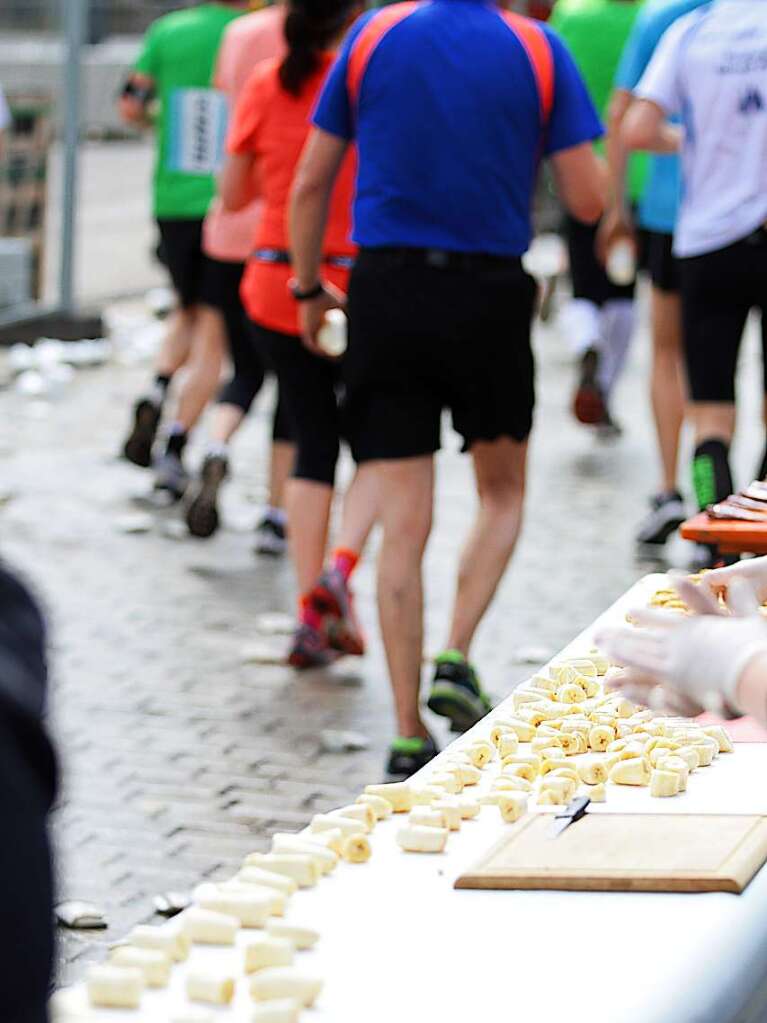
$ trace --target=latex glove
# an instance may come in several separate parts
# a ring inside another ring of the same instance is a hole
[[[716,595],[724,594],[726,603],[730,608],[732,599],[731,585],[734,580],[741,580],[743,587],[748,587],[754,599],[760,603],[767,601],[767,556],[745,560],[742,560],[734,565],[704,573],[701,579],[700,588]],[[731,608],[735,614],[742,613],[735,608]]]
[[[652,683],[665,685],[701,705],[709,705],[712,695],[722,698],[732,706],[736,706],[735,692],[742,672],[753,657],[767,650],[767,624],[759,617],[729,618],[711,615],[680,616],[662,610],[642,608],[631,612],[632,617],[639,627],[631,626],[604,629],[594,639],[615,661],[635,671],[646,688]]]

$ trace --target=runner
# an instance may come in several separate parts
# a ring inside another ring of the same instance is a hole
[[[521,524],[527,443],[534,405],[530,325],[536,287],[519,260],[529,244],[531,199],[540,155],[550,156],[563,201],[573,215],[594,223],[602,212],[603,169],[591,146],[602,127],[567,48],[549,28],[477,0],[435,0],[427,4],[398,4],[366,15],[349,35],[315,112],[315,126],[293,188],[291,236],[305,345],[316,352],[318,331],[327,310],[345,302],[322,268],[319,242],[332,186],[352,139],[360,150],[353,233],[361,248],[349,289],[349,344],[344,370],[347,422],[354,457],[379,481],[384,538],[379,561],[378,605],[397,713],[399,735],[391,747],[389,774],[407,775],[434,756],[436,747],[422,720],[419,705],[423,639],[422,558],[431,527],[435,453],[440,446],[440,417],[447,406],[473,460],[481,507],[461,562],[454,614],[445,651],[439,655],[428,706],[463,731],[491,708],[468,657],[473,635],[507,567]]]
[[[728,455],[735,427],[735,372],[742,334],[751,308],[764,312],[767,305],[767,162],[767,124],[764,113],[767,102],[767,9],[755,0],[720,0],[681,19],[667,31],[636,89],[638,101],[626,115],[623,132],[628,147],[664,153],[682,151],[682,199],[674,239],[674,253],[679,261],[684,347],[691,400],[690,413],[697,443],[692,467],[695,490],[700,508],[727,497],[734,490]],[[683,128],[667,124],[666,117],[681,116]],[[767,326],[762,319],[763,345]]]
[[[221,391],[210,433],[210,443],[185,517],[191,534],[203,539],[212,536],[219,526],[218,496],[221,485],[229,475],[229,442],[247,414],[266,377],[263,358],[254,343],[239,292],[244,267],[262,208],[261,201],[255,201],[240,212],[228,212],[217,197],[205,220],[203,231],[203,249],[206,255],[201,292],[202,301],[219,315],[227,337],[234,375]],[[281,5],[248,14],[232,22],[226,30],[218,54],[214,84],[227,98],[231,109],[257,63],[282,54],[284,47],[284,11]],[[256,530],[256,553],[281,555],[286,548],[283,496],[285,482],[295,458],[284,404],[278,400],[273,419],[269,505]]]
[[[679,442],[686,400],[686,383],[683,364],[678,269],[672,253],[672,237],[677,215],[679,191],[679,164],[676,155],[652,156],[646,186],[637,212],[637,224],[645,234],[646,258],[651,281],[651,322],[652,344],[651,398],[662,468],[662,489],[652,497],[650,513],[640,526],[636,537],[641,551],[657,555],[685,518],[684,501],[677,484]],[[600,227],[601,258],[606,259],[607,250],[620,239],[635,237],[633,217],[625,196],[626,150],[621,141],[621,124],[632,102],[634,91],[663,34],[674,21],[698,7],[707,0],[652,0],[640,13],[625,49],[616,76],[616,87],[610,107],[608,160],[610,167],[613,202]]]
[[[290,545],[299,585],[299,622],[289,662],[299,668],[328,664],[341,653],[362,654],[365,646],[352,609],[348,583],[376,516],[375,480],[370,468],[359,470],[346,496],[339,543],[327,571],[323,571],[341,430],[337,395],[341,362],[305,349],[300,342],[297,302],[287,289],[291,274],[285,225],[285,212],[295,169],[309,131],[309,117],[333,59],[333,49],[361,8],[349,0],[304,1],[291,4],[284,27],[289,51],[284,60],[268,62],[255,71],[238,100],[228,140],[229,157],[221,181],[221,195],[228,208],[237,210],[253,199],[258,178],[264,203],[252,254],[243,277],[242,294],[258,342],[274,365],[297,445],[296,465],[286,490]],[[355,249],[348,237],[355,165],[351,153],[343,164],[338,187],[333,196],[327,228],[318,235],[318,253],[333,284],[345,288]]]
[[[574,414],[580,422],[598,427],[607,436],[621,432],[610,411],[610,397],[625,362],[635,325],[634,281],[618,285],[611,280],[596,254],[597,228],[565,216],[565,233],[568,244],[573,297],[566,310],[565,325],[569,339],[579,360],[579,381],[573,403]],[[558,0],[550,22],[568,46],[583,76],[594,104],[601,113],[607,113],[614,77],[624,46],[641,7],[641,0],[592,0],[587,4],[573,4],[571,0]],[[629,178],[629,194],[632,202],[639,200],[645,180],[646,159],[636,156],[631,163]],[[597,153],[605,150],[601,141],[596,144]]]
[[[218,0],[164,16],[152,24],[120,100],[120,114],[128,124],[150,125],[152,100],[160,102],[157,120],[157,150],[154,179],[154,211],[160,235],[160,255],[170,274],[178,299],[179,310],[174,314],[155,367],[154,387],[135,404],[133,428],[124,446],[124,454],[132,463],[148,468],[152,463],[152,451],[169,385],[176,371],[185,365],[186,376],[164,451],[156,460],[156,490],[168,501],[180,499],[189,480],[181,460],[188,432],[212,396],[220,377],[226,341],[219,316],[200,303],[203,267],[202,222],[215,192],[214,174],[218,167],[227,114],[226,99],[210,87],[217,51],[225,27],[248,8],[247,0]]]

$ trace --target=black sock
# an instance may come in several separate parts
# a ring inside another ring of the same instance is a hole
[[[712,504],[725,500],[733,492],[733,482],[728,459],[729,446],[719,439],[710,439],[702,442],[696,448],[693,461],[693,478],[694,488],[699,507],[702,510]]]
[[[154,382],[157,393],[162,402],[165,398],[172,379],[172,375],[157,374]]]
[[[173,432],[168,438],[166,449],[167,454],[174,454],[181,458],[188,439],[186,432]]]

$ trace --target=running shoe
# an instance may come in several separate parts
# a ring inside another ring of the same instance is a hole
[[[387,776],[393,780],[403,780],[408,778],[436,757],[439,751],[431,735],[424,738],[407,738],[399,737],[395,738],[391,745],[386,770]]]
[[[606,407],[602,390],[598,382],[599,360],[599,352],[593,348],[589,348],[584,354],[581,361],[579,382],[573,404],[573,412],[578,421],[587,425],[596,425],[603,421],[606,413]]]
[[[469,729],[486,715],[493,708],[489,697],[482,691],[476,671],[459,650],[449,650],[435,657],[436,669],[427,705],[434,713],[449,719],[452,731],[461,733]]]
[[[143,468],[149,468],[152,463],[152,450],[161,416],[161,408],[149,398],[144,397],[137,402],[134,408],[134,423],[132,431],[125,443],[123,449],[124,457],[132,463]]]
[[[297,669],[307,669],[327,666],[339,658],[339,653],[329,647],[326,636],[320,631],[305,623],[300,623],[295,631],[292,645],[288,658],[288,664]]]
[[[365,651],[364,637],[353,607],[353,599],[347,582],[340,570],[331,568],[323,572],[314,588],[308,596],[309,603],[324,619],[324,626],[329,645],[334,649],[351,656],[362,656]]]
[[[186,511],[186,521],[191,535],[200,538],[209,538],[217,531],[220,521],[217,503],[219,489],[228,475],[228,461],[225,456],[210,454],[205,459],[201,468],[199,486]]]
[[[155,473],[154,492],[157,497],[165,501],[168,505],[178,502],[183,496],[189,484],[189,476],[179,456],[172,452],[166,452],[155,461]]]
[[[663,546],[684,521],[686,517],[683,496],[677,491],[671,491],[655,495],[651,500],[651,510],[640,526],[637,536],[637,542],[641,545]]]
[[[279,557],[284,555],[287,550],[287,540],[285,526],[281,523],[267,514],[257,526],[255,532],[256,537],[255,554]]]
[[[619,439],[623,433],[623,429],[621,425],[614,420],[608,408],[606,407],[602,418],[596,425],[599,438],[604,441],[611,441]]]

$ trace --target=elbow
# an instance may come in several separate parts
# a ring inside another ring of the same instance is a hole
[[[248,204],[248,196],[241,191],[235,191],[231,189],[221,189],[219,195],[225,210],[234,213],[243,210]]]
[[[640,109],[635,108],[629,111],[623,122],[620,132],[620,137],[625,148],[632,151],[652,149],[655,140],[656,130],[656,125],[654,121],[652,123],[645,117]]]
[[[574,218],[588,225],[592,225],[598,222],[604,212],[605,204],[603,193],[595,191],[593,194],[580,196],[576,201],[570,203],[570,212]]]

